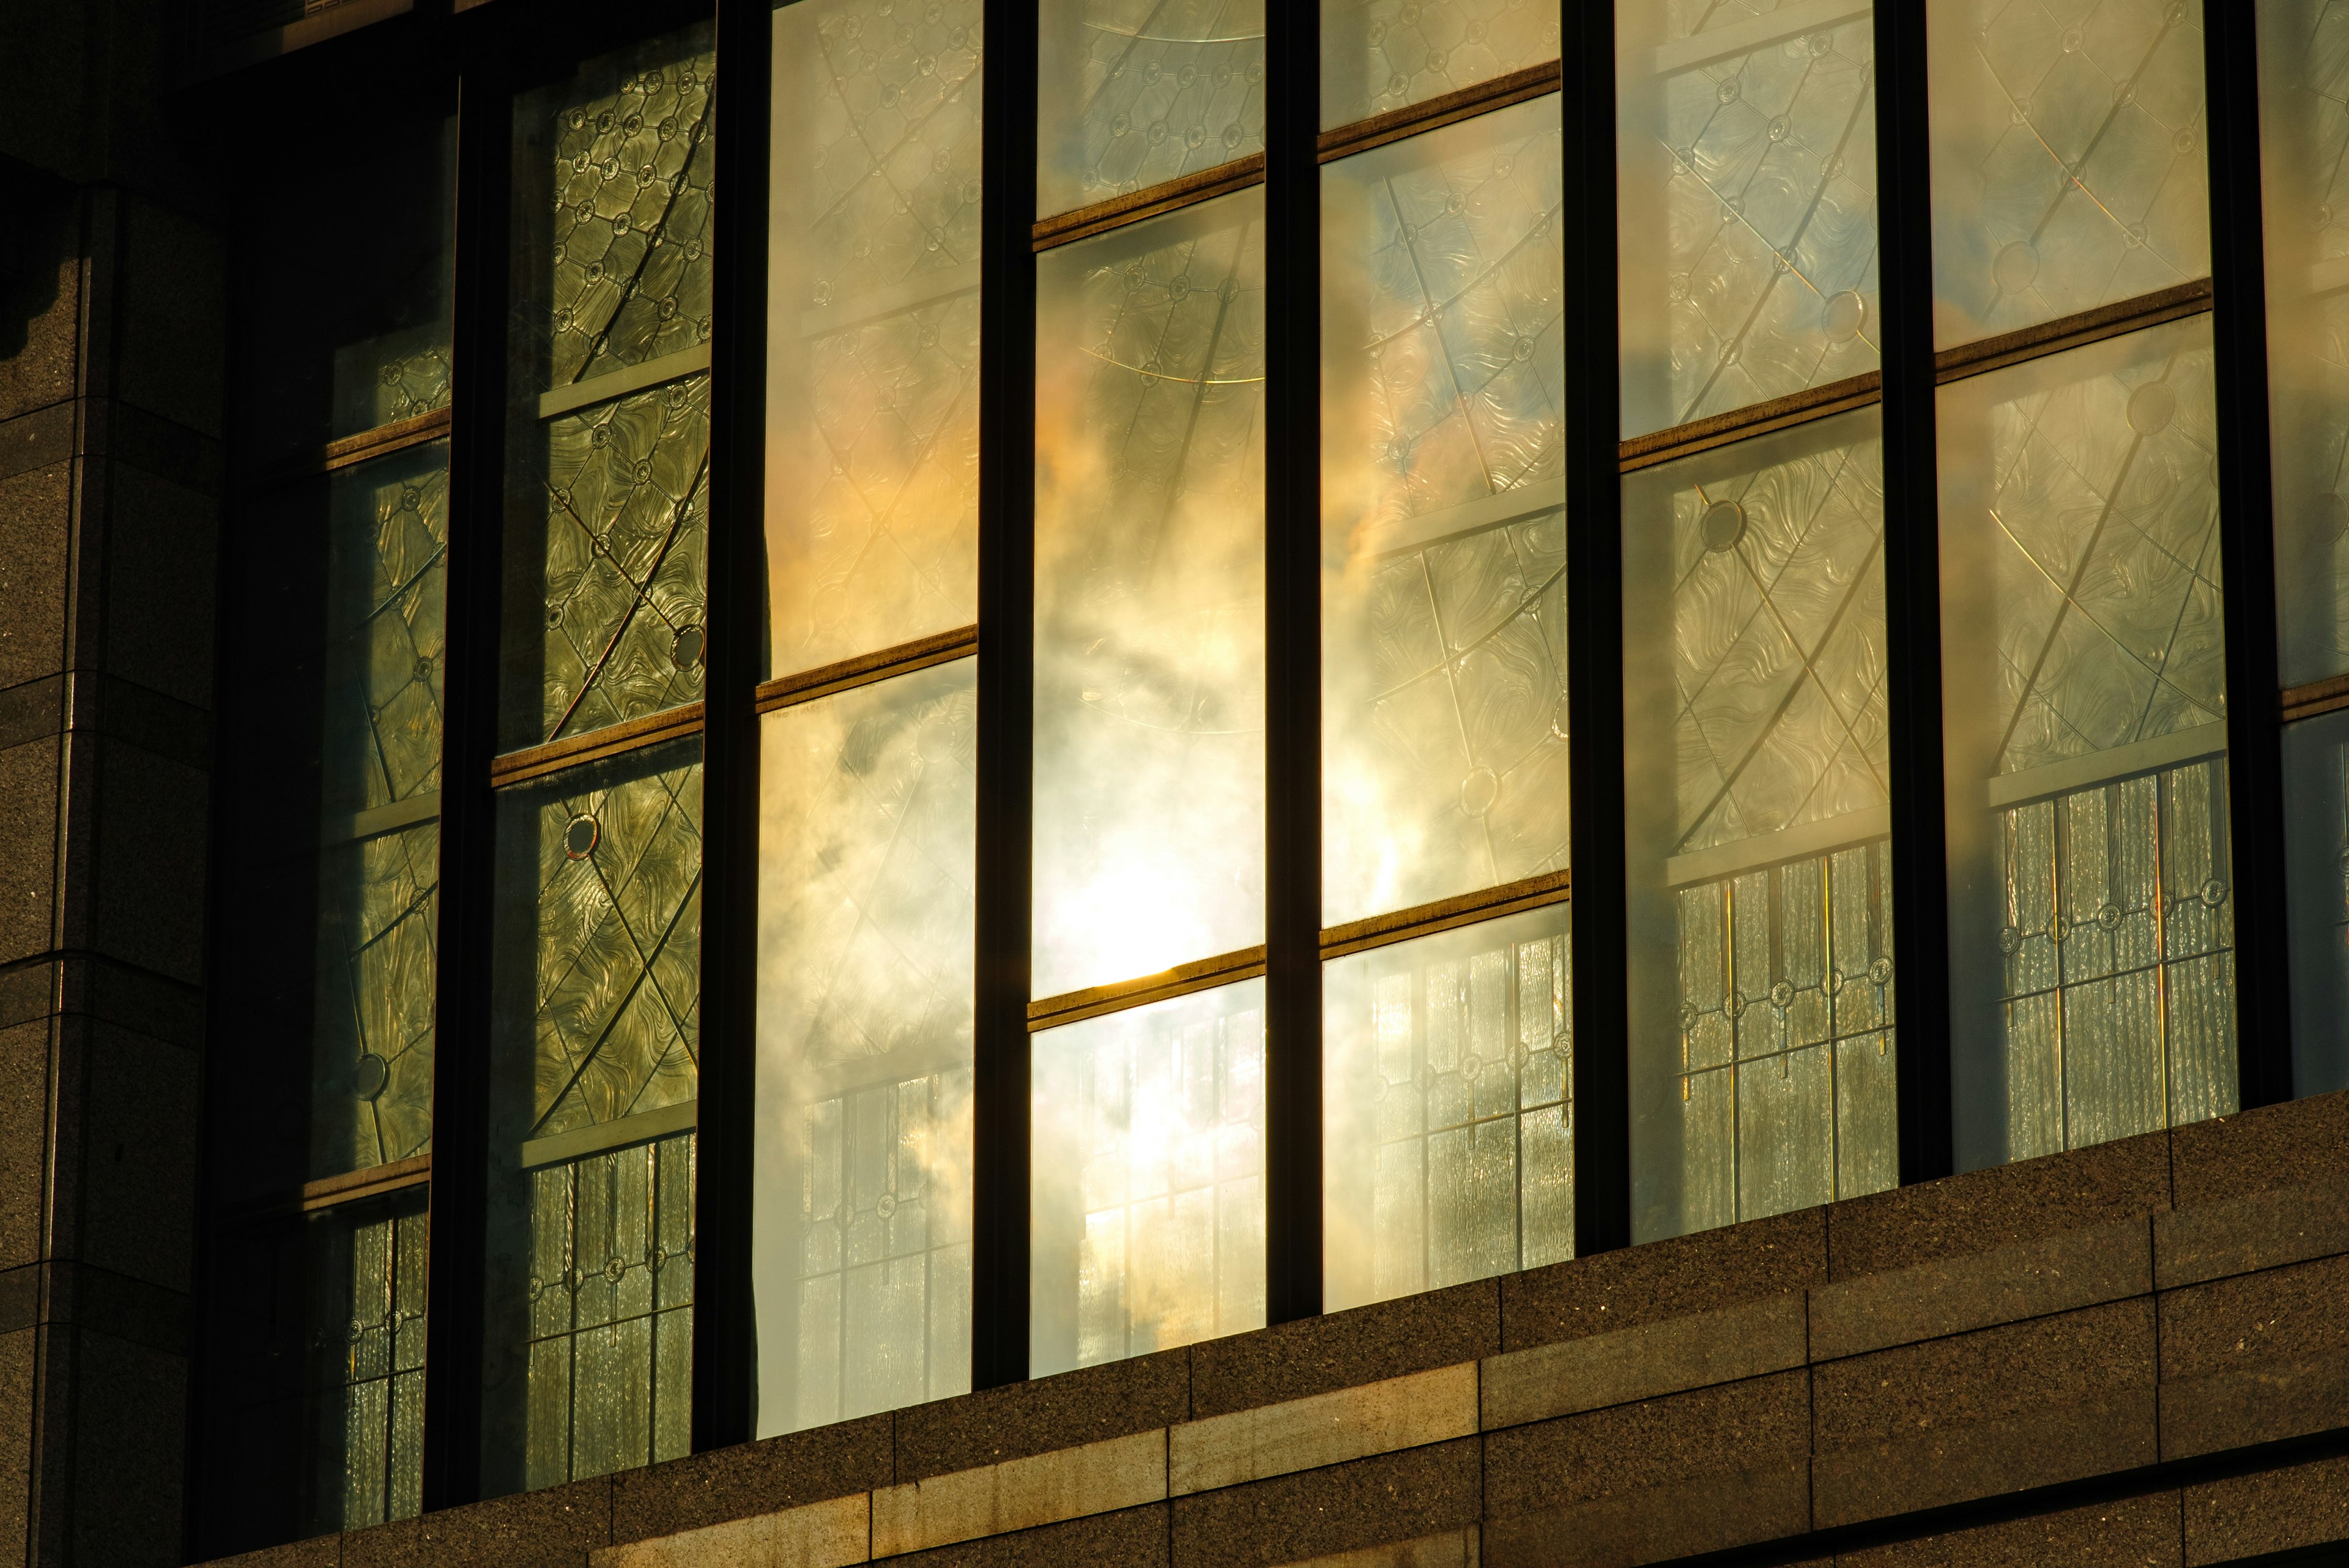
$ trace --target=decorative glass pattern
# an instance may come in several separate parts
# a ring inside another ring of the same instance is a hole
[[[310,1525],[315,1532],[347,1531],[419,1513],[429,1217],[420,1187],[390,1199],[323,1212],[309,1219],[311,1399],[315,1460]]]
[[[516,654],[538,654],[543,691],[535,729],[512,737],[520,745],[575,735],[702,699],[708,533],[709,380],[698,375],[552,420],[541,431],[545,528],[544,577],[524,597],[543,604],[543,638],[535,647],[518,634]]]
[[[1263,940],[1263,270],[1260,192],[1247,192],[1047,253],[1039,261],[1036,543],[1034,994],[1049,997],[1248,947]]]
[[[1831,9],[1767,0],[1618,0],[1622,433],[1640,435],[1870,371],[1878,364],[1872,19],[1866,4]]]
[[[773,672],[789,674],[976,620],[977,429],[983,11],[978,0],[956,0],[917,13],[891,0],[802,0],[774,14],[775,97],[771,231],[768,531]]]
[[[1570,912],[1562,905],[1334,961],[1324,967],[1325,1308],[1332,1311],[1565,1260],[1574,1255]]]
[[[1321,120],[1324,129],[1333,129],[1439,97],[1559,57],[1558,10],[1529,0],[1318,0],[1322,9]]]
[[[1033,1036],[1033,1201],[1030,1376],[1043,1376],[1263,1326],[1265,1317],[1263,1150],[1264,981],[1256,980],[1051,1029]]]
[[[1039,217],[1066,212],[1258,153],[1264,141],[1264,0],[1049,0],[1043,8],[1039,78]]]
[[[2285,869],[2290,927],[2294,1090],[2302,1096],[2349,1087],[2349,713],[2337,711],[2283,728]]]
[[[2337,0],[2284,0],[2259,6],[2263,205],[2281,677],[2286,687],[2349,673],[2349,5]]]
[[[2202,278],[2209,274],[2202,0],[1956,0],[1930,8],[1937,341],[1945,348]]]
[[[2019,1158],[2218,1114],[2233,1107],[2235,1041],[2226,794],[2224,654],[2209,324],[2195,318],[1960,382],[1941,392],[1945,706],[1949,737],[1953,942],[1972,1119],[1960,1121],[1964,1164]]]
[[[709,245],[714,156],[709,113],[715,70],[710,26],[706,25],[594,61],[573,79],[525,96],[517,105],[517,212],[525,230],[515,252],[528,348],[526,387],[559,388],[694,348],[709,340],[713,253]]]
[[[690,1449],[691,1315],[695,1263],[693,1217],[695,1137],[687,1133],[531,1171],[527,1486],[546,1486],[685,1456]]]
[[[446,553],[448,537],[447,447],[440,442],[333,474],[328,485],[326,709],[321,762],[326,817],[320,857],[310,1170],[315,1179],[406,1158],[429,1148],[433,1047]]]
[[[1544,99],[1329,164],[1324,181],[1324,924],[1335,924],[1530,876],[1566,864],[1569,819],[1567,762],[1560,139],[1556,99]]]
[[[968,1390],[977,660],[966,659],[781,710],[762,720],[760,934],[760,1140],[755,1178],[753,1259],[760,1314],[761,1435],[773,1435]]]
[[[1628,838],[1637,1114],[1635,1234],[1649,1240],[1878,1190],[1898,1180],[1893,1063],[1894,980],[1887,728],[1883,484],[1877,417],[1871,410],[1754,439],[1642,473],[1626,481],[1625,582]]]

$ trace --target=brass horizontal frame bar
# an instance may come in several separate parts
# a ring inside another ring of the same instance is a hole
[[[1327,961],[1509,915],[1571,900],[1571,871],[1564,868],[1503,886],[1323,929],[1319,940],[1321,959]]]
[[[1319,133],[1317,139],[1317,160],[1324,163],[1563,89],[1562,61],[1553,60]]]
[[[362,463],[449,436],[452,411],[445,407],[417,416],[336,440],[301,457],[244,477],[239,487],[250,492],[264,490]]]
[[[432,1156],[428,1152],[409,1158],[305,1184],[300,1192],[299,1210],[309,1213],[427,1183],[429,1179]]]
[[[701,732],[704,724],[704,703],[697,702],[493,758],[491,767],[491,786],[503,788],[540,778],[576,765],[628,753]]]
[[[785,676],[759,685],[755,693],[755,710],[761,714],[974,654],[978,649],[978,628],[974,624],[892,648]]]
[[[1028,1006],[1028,1028],[1032,1033],[1261,976],[1266,972],[1267,948],[1258,946],[1181,966],[1152,975],[1032,1002]]]
[[[1881,402],[1881,372],[1872,371],[1620,442],[1619,472],[1629,473],[1763,434]]]
[[[2213,304],[2212,280],[2206,278],[1938,352],[1935,357],[1936,384],[1948,383],[2211,310]]]
[[[2280,694],[2280,719],[2287,723],[2349,708],[2349,674],[2284,689]]]
[[[1264,182],[1265,156],[1259,151],[1247,157],[1034,223],[1031,231],[1032,250],[1039,253],[1153,217],[1159,216]]]

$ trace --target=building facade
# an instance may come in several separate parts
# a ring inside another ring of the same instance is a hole
[[[34,78],[0,151],[0,1550],[42,1564],[1313,1563],[2190,1564],[2349,1562],[2349,230],[2333,198],[2349,129],[2349,8],[2333,0],[98,0],[0,16],[0,47]]]

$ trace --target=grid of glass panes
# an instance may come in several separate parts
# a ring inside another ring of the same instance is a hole
[[[420,1188],[389,1199],[357,1203],[314,1216],[307,1224],[312,1262],[309,1360],[312,1366],[313,1480],[312,1528],[326,1531],[414,1516],[421,1505],[428,1217]]]

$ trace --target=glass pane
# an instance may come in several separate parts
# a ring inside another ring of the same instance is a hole
[[[759,1435],[773,1435],[968,1391],[969,1381],[971,1141],[977,660],[964,659],[784,709],[762,720],[758,1142],[752,1256],[759,1303]]]
[[[1265,1322],[1263,1147],[1264,981],[1256,980],[1056,1028],[1033,1036],[1033,1166],[1030,1376],[1039,1376],[1260,1327]]]
[[[1034,995],[1058,995],[1247,948],[1263,940],[1263,264],[1260,191],[1250,191],[1046,253],[1039,258],[1036,540]]]
[[[1636,436],[1864,373],[1878,367],[1875,108],[1871,16],[1866,4],[1831,8],[1755,0],[1694,6],[1618,0],[1619,214],[1622,434]]]
[[[1940,393],[1944,686],[1959,1159],[1961,1169],[2049,1153],[2230,1112],[2237,1106],[2221,587],[2209,320],[2200,317],[1952,384]]]
[[[2209,273],[2201,0],[2105,0],[2092,6],[2053,0],[1938,0],[1930,7],[1937,343],[1947,348],[2205,277]]]
[[[1570,910],[1561,905],[1337,960],[1324,966],[1325,1309],[1332,1311],[1570,1259],[1574,1241]]]
[[[1323,171],[1324,457],[1324,924],[1334,925],[1564,867],[1568,834],[1565,605],[1563,272],[1558,100],[1549,97],[1327,164]]]
[[[1070,211],[1262,151],[1264,119],[1264,0],[1046,0],[1042,7],[1039,70],[1039,217]]]
[[[982,40],[981,0],[956,0],[901,20],[890,0],[802,0],[776,11],[770,268],[768,550],[773,674],[792,673],[975,621]]]
[[[1557,7],[1510,0],[1321,0],[1321,126],[1333,130],[1558,58],[1560,30]]]
[[[700,700],[705,640],[710,310],[711,40],[708,24],[591,62],[572,78],[523,95],[515,108],[514,330],[504,680],[501,745],[521,750]]]
[[[1877,413],[1869,410],[1761,437],[1627,477],[1623,493],[1628,910],[1632,1041],[1634,1239],[1653,1240],[1881,1189],[1897,1182],[1892,906],[1888,774],[1882,461]]]
[[[309,1217],[309,1412],[314,1459],[309,1526],[316,1532],[357,1528],[420,1512],[423,1340],[428,1220],[425,1189],[417,1186],[387,1199],[330,1210]]]
[[[2303,1096],[2349,1087],[2349,712],[2336,712],[2284,728],[2286,868],[2294,1039],[2293,1090]]]
[[[2281,673],[2287,687],[2349,672],[2349,180],[2344,180],[2344,155],[2349,152],[2349,7],[2330,0],[2282,0],[2260,6],[2261,140]]]
[[[505,794],[501,802],[493,1033],[485,1463],[492,1494],[588,1476],[684,1452],[688,1384],[664,1368],[655,1315],[690,1303],[692,1139],[697,1089],[701,799],[698,742],[684,742],[586,764]]]

